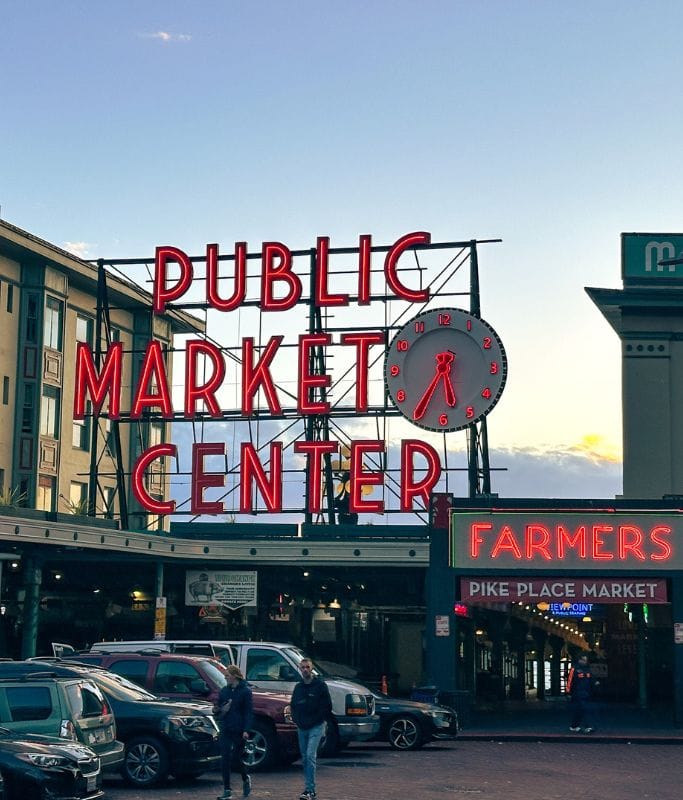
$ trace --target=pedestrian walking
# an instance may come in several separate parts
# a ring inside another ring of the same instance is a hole
[[[247,684],[239,667],[230,664],[226,670],[227,685],[221,689],[213,709],[214,716],[218,724],[220,733],[219,738],[221,757],[221,766],[224,790],[217,800],[228,800],[232,798],[231,783],[231,773],[233,758],[237,758],[242,779],[243,796],[248,797],[251,791],[251,779],[240,757],[245,743],[249,738],[248,732],[252,725],[252,711],[253,707],[252,692]]]
[[[575,665],[571,667],[568,677],[566,690],[570,697],[571,720],[569,729],[573,732],[591,733],[595,730],[590,724],[590,703],[594,681],[586,654],[581,654]]]
[[[310,659],[304,657],[299,665],[301,680],[295,685],[291,699],[291,711],[293,720],[298,728],[299,746],[302,760],[305,786],[299,800],[317,800],[316,783],[317,751],[332,710],[332,705],[329,690],[324,681],[313,672],[313,665]]]

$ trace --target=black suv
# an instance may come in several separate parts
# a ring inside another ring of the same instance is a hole
[[[194,777],[219,765],[218,729],[206,707],[195,703],[161,701],[140,687],[121,677],[96,666],[87,666],[74,662],[47,659],[19,662],[0,662],[0,677],[17,676],[42,670],[59,676],[74,677],[86,676],[99,687],[111,706],[116,722],[118,739],[125,744],[125,756],[120,772],[127,782],[140,788],[146,788],[159,784],[171,774],[178,778]]]

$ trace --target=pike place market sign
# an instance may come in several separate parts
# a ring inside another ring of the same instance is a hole
[[[589,571],[626,570],[668,571],[683,570],[683,514],[647,512],[617,513],[587,512],[538,513],[484,512],[452,514],[450,566],[462,570],[505,570],[546,571],[553,569]]]

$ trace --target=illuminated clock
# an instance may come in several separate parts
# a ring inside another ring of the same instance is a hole
[[[400,413],[416,425],[428,430],[447,432],[459,430],[483,418],[496,404],[503,390],[507,375],[507,360],[503,344],[494,329],[479,317],[458,308],[442,308],[425,311],[406,323],[396,334],[389,346],[385,362],[385,381],[388,394]]]

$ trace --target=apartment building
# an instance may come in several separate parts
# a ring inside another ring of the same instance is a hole
[[[203,331],[203,323],[184,313],[151,314],[151,296],[134,283],[107,272],[102,281],[103,269],[6,222],[0,220],[0,483],[3,503],[58,514],[85,514],[126,520],[128,529],[148,530],[164,529],[164,521],[136,505],[130,487],[131,465],[144,448],[168,440],[170,423],[157,419],[114,422],[103,416],[73,420],[77,343],[86,341],[95,351],[98,337],[103,354],[111,342],[123,342],[122,402],[130,398],[137,381],[142,355],[150,339],[161,341],[169,376],[172,372],[172,342],[175,334]],[[158,461],[147,473],[147,489],[152,498],[165,499],[168,495],[168,478]]]

